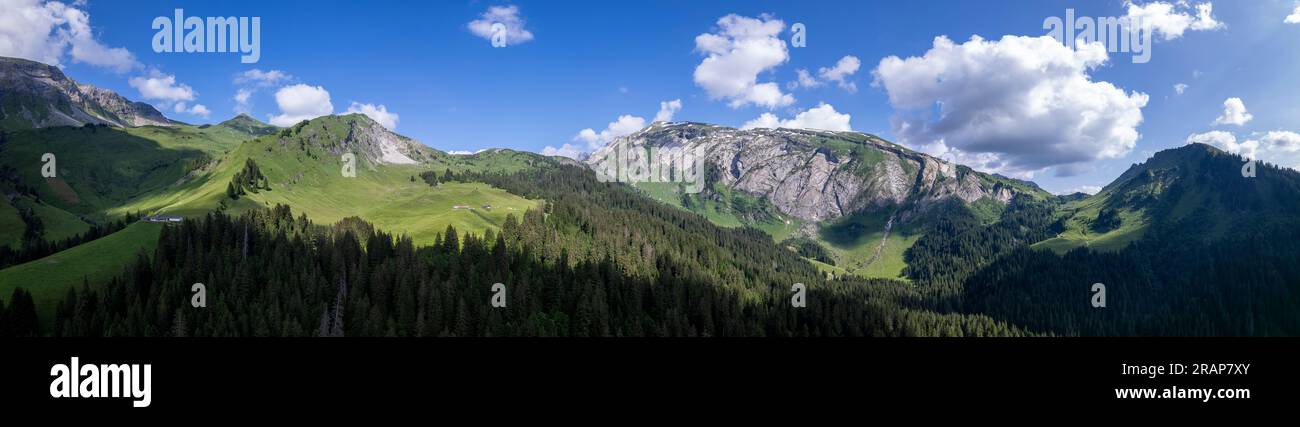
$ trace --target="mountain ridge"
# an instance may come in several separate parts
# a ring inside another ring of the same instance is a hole
[[[8,129],[40,128],[55,126],[79,126],[87,124],[101,124],[121,127],[158,126],[170,126],[179,123],[169,119],[148,103],[130,101],[113,91],[78,82],[68,77],[57,67],[19,58],[0,57],[0,127]]]
[[[585,162],[594,169],[609,168],[616,150],[632,148],[673,148],[704,149],[706,162],[720,170],[719,183],[768,200],[783,213],[811,222],[832,220],[864,211],[875,211],[903,206],[902,221],[920,214],[937,202],[953,196],[969,204],[986,197],[1005,203],[1016,193],[1045,193],[1035,185],[974,171],[968,167],[947,162],[866,133],[794,129],[738,129],[696,122],[656,122],[642,130],[617,138],[588,157]]]

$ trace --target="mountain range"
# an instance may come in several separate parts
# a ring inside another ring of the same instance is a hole
[[[104,124],[122,127],[134,127],[150,125],[165,126],[176,124],[148,103],[131,101],[110,90],[79,83],[69,78],[57,67],[23,59],[0,57],[0,121],[6,129],[41,128],[55,126],[78,126],[86,124]]]
[[[519,259],[554,266],[606,263],[631,280],[692,272],[686,283],[707,278],[728,295],[707,304],[738,304],[734,315],[763,317],[753,303],[784,300],[791,279],[810,284],[823,297],[863,310],[871,328],[822,310],[823,318],[764,328],[735,326],[734,333],[890,335],[1001,334],[1300,334],[1300,320],[1286,312],[1300,305],[1300,271],[1273,258],[1240,254],[1219,270],[1260,268],[1274,275],[1242,279],[1255,297],[1229,296],[1235,288],[1183,286],[1196,281],[1176,274],[1182,264],[1201,262],[1184,250],[1238,250],[1251,240],[1276,253],[1290,253],[1284,240],[1300,219],[1300,173],[1263,164],[1252,177],[1241,175],[1245,159],[1199,143],[1166,150],[1131,168],[1095,195],[1051,195],[1033,183],[973,170],[864,133],[792,129],[739,129],[693,122],[660,122],[616,139],[581,162],[500,148],[456,156],[397,134],[361,114],[324,116],[281,128],[242,114],[219,124],[195,126],[168,119],[151,106],[68,79],[56,66],[0,57],[0,246],[0,298],[21,287],[30,290],[49,334],[68,289],[106,287],[177,236],[141,216],[174,215],[211,226],[226,216],[253,218],[283,209],[301,216],[300,234],[316,223],[334,240],[347,231],[373,238],[380,229],[415,247],[440,247],[459,234],[478,236],[490,247],[495,236],[513,236]],[[705,152],[703,191],[688,192],[684,183],[602,183],[591,171],[608,167],[614,151],[642,153],[655,148]],[[1164,303],[1117,300],[1101,322],[1081,295],[1103,278],[1120,289],[1110,295],[1150,295],[1153,288],[1215,314],[1178,312]],[[1076,283],[1037,287],[1026,265],[1055,265]],[[1143,326],[1153,315],[1155,309],[1173,321],[1207,317],[1212,326],[1186,330],[1174,323]],[[720,325],[693,317],[667,330],[720,333]],[[57,156],[57,177],[42,176],[43,153]],[[1252,312],[1250,324],[1221,319],[1242,308]],[[566,317],[591,308],[582,300],[558,309]],[[285,229],[255,218],[269,241]],[[1027,306],[1059,307],[1062,316],[1051,317]],[[646,322],[656,323],[681,313],[657,312]],[[1110,269],[1141,277],[1130,284]],[[1152,267],[1162,253],[1173,266]],[[1203,301],[1218,297],[1223,303],[1210,308]],[[493,322],[472,313],[468,322]],[[681,301],[703,311],[690,296]]]

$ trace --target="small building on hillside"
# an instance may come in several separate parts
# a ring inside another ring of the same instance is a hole
[[[141,218],[142,221],[157,223],[179,223],[184,221],[184,217],[176,215],[155,215],[153,216],[146,216]]]

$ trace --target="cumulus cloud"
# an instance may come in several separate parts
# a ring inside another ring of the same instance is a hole
[[[823,67],[819,69],[819,75],[823,80],[834,82],[843,89],[851,93],[857,92],[856,83],[846,80],[859,70],[860,66],[860,60],[852,55],[841,58],[832,68]]]
[[[1228,152],[1242,155],[1247,158],[1256,159],[1260,144],[1258,140],[1247,140],[1238,144],[1235,135],[1222,131],[1211,131],[1203,133],[1189,135],[1186,141],[1189,144],[1196,143],[1200,143],[1214,146]]]
[[[232,98],[236,104],[233,110],[238,113],[249,114],[251,111],[251,97],[255,90],[244,88],[240,88]]]
[[[541,153],[546,156],[561,156],[571,158],[576,160],[582,158],[587,152],[581,147],[566,143],[562,145],[562,147],[558,148],[550,146],[546,146]]]
[[[173,106],[173,111],[177,113],[185,113],[201,117],[206,118],[211,114],[207,107],[201,104],[195,104],[191,106],[184,102],[178,102]]]
[[[1300,151],[1300,135],[1295,132],[1287,131],[1271,131],[1263,134],[1260,138],[1264,146],[1271,150],[1292,153]]]
[[[1284,22],[1294,24],[1300,24],[1300,1],[1297,1],[1294,9],[1291,14],[1285,17]]]
[[[680,99],[675,99],[671,101],[664,101],[660,103],[660,109],[656,114],[653,121],[661,121],[668,122],[672,121],[674,114],[682,108],[682,104]]]
[[[618,119],[608,124],[605,129],[598,132],[590,128],[582,129],[574,138],[575,141],[582,141],[587,143],[590,148],[594,149],[599,147],[620,136],[630,134],[645,127],[646,123],[645,119],[641,117],[629,115],[620,115]]]
[[[1063,195],[1069,195],[1078,193],[1082,193],[1090,195],[1094,195],[1101,191],[1103,187],[1095,185],[1080,185],[1064,192],[1058,194]]]
[[[955,161],[985,170],[1026,178],[1049,167],[1058,166],[1057,175],[1064,176],[1087,168],[1084,164],[1103,159],[1122,157],[1132,150],[1140,136],[1136,128],[1143,120],[1142,110],[1150,97],[1140,92],[1128,93],[1108,82],[1091,80],[1089,72],[1108,61],[1104,45],[1095,42],[1071,49],[1049,37],[1007,36],[993,42],[974,35],[969,41],[958,45],[942,35],[934,40],[933,47],[922,56],[903,59],[892,55],[881,60],[874,72],[875,84],[884,88],[895,111],[891,127],[903,143],[936,156],[949,156]]]
[[[787,88],[794,89],[801,87],[806,88],[814,88],[822,86],[824,84],[816,78],[806,69],[801,68],[796,70],[796,80],[787,83]]]
[[[1198,4],[1193,7],[1185,1],[1180,1],[1176,3],[1158,1],[1141,5],[1131,2],[1127,2],[1127,18],[1131,21],[1140,20],[1143,26],[1149,27],[1154,34],[1159,34],[1165,40],[1171,40],[1179,38],[1187,31],[1204,31],[1222,29],[1225,25],[1213,17],[1213,3],[1207,2]]]
[[[732,108],[754,105],[772,109],[793,104],[795,100],[791,95],[782,93],[778,83],[768,82],[758,83],[758,75],[788,61],[789,55],[785,41],[778,37],[785,27],[784,22],[765,15],[755,18],[744,17],[732,14],[720,18],[717,22],[718,32],[701,34],[696,37],[696,50],[706,56],[696,68],[693,77],[695,83],[706,91],[711,99],[727,100]]]
[[[141,66],[134,56],[125,48],[105,46],[96,39],[90,25],[90,17],[85,11],[77,7],[80,3],[69,5],[59,2],[35,0],[0,0],[0,56],[18,57],[57,66],[62,65],[62,59],[66,54],[75,62],[101,67],[123,74]]]
[[[235,75],[234,83],[238,85],[252,85],[264,87],[269,87],[292,81],[294,76],[279,70],[264,71],[259,69],[251,69]]]
[[[1253,119],[1253,115],[1247,112],[1244,102],[1239,98],[1233,97],[1224,101],[1224,113],[1214,120],[1213,125],[1236,125],[1241,126]]]
[[[591,128],[585,128],[581,130],[573,137],[573,141],[585,143],[581,145],[565,144],[558,148],[551,146],[545,146],[541,154],[548,155],[560,155],[577,159],[585,153],[597,150],[616,138],[636,132],[646,127],[647,123],[645,118],[629,114],[625,114],[618,117],[615,121],[608,123],[603,130],[597,131]],[[672,121],[674,114],[682,108],[682,103],[680,99],[660,102],[660,107],[654,118],[654,121]]]
[[[236,103],[234,110],[239,113],[250,113],[252,105],[251,100],[253,95],[257,93],[259,89],[279,86],[294,81],[295,77],[285,72],[277,70],[264,71],[260,69],[250,69],[235,75],[233,83],[239,87],[233,98]]]
[[[1269,162],[1284,162],[1295,159],[1294,154],[1300,152],[1300,134],[1290,131],[1279,130],[1260,133],[1256,132],[1240,142],[1237,136],[1229,132],[1216,130],[1203,133],[1189,135],[1186,143],[1201,143],[1211,145],[1228,152],[1238,154],[1251,159],[1260,159],[1267,157]]]
[[[822,86],[828,82],[836,83],[838,87],[854,94],[857,90],[856,83],[848,79],[860,69],[861,63],[856,56],[846,55],[831,67],[820,67],[816,76],[812,75],[807,69],[796,69],[796,80],[788,83],[786,87],[793,89],[801,87],[806,88],[816,88]]]
[[[352,102],[346,113],[358,113],[363,114],[380,124],[389,130],[395,130],[399,120],[399,114],[388,111],[385,105],[364,104]]]
[[[1182,83],[1178,83],[1174,85],[1174,89],[1176,93],[1176,94],[1180,95],[1184,93],[1189,86],[1186,84]]]
[[[269,115],[269,124],[284,127],[291,126],[303,120],[307,120],[326,115],[332,114],[333,108],[330,98],[330,94],[322,86],[312,86],[304,84],[297,84],[281,88],[274,95],[281,114],[277,115]]]
[[[764,113],[757,118],[742,125],[741,129],[768,128],[811,129],[837,131],[851,131],[850,121],[851,115],[844,113],[839,113],[829,104],[822,103],[818,106],[798,113],[793,119],[783,120],[771,113]]]
[[[527,22],[521,17],[517,6],[511,5],[509,6],[491,6],[481,14],[479,19],[471,21],[467,25],[470,32],[477,36],[491,41],[494,34],[493,25],[498,23],[503,25],[505,29],[505,41],[507,46],[532,41],[535,36],[525,28]]]
[[[177,83],[175,76],[162,73],[154,70],[147,76],[140,76],[129,78],[128,84],[139,91],[141,97],[151,100],[159,100],[168,102],[191,101],[195,99],[196,94],[189,85]]]

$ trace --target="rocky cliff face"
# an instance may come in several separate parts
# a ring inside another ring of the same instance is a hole
[[[22,59],[0,57],[0,128],[37,128],[55,126],[78,126],[90,123],[127,127],[150,125],[169,125],[173,123],[151,106],[141,102],[133,102],[109,90],[80,84],[67,77],[56,67]]]
[[[301,145],[322,148],[335,157],[350,152],[374,165],[403,165],[428,163],[434,159],[446,155],[415,140],[396,134],[363,114],[323,116],[282,129],[270,135],[282,145]]]
[[[862,211],[888,211],[899,214],[901,221],[923,212],[936,202],[954,198],[969,203],[986,198],[1006,203],[1019,189],[999,179],[913,151],[871,135],[859,133],[785,129],[760,129],[744,130],[693,123],[656,123],[645,129],[617,139],[585,160],[592,169],[609,171],[619,149],[634,153],[646,153],[648,148],[702,153],[705,160],[719,171],[717,181],[732,188],[765,198],[783,213],[811,222],[830,220]]]
[[[83,108],[90,109],[98,109],[103,113],[100,117],[116,125],[124,127],[134,127],[150,125],[161,126],[169,126],[173,122],[149,104],[142,102],[133,102],[110,90],[95,87],[88,84],[79,84],[78,87],[84,96]]]

